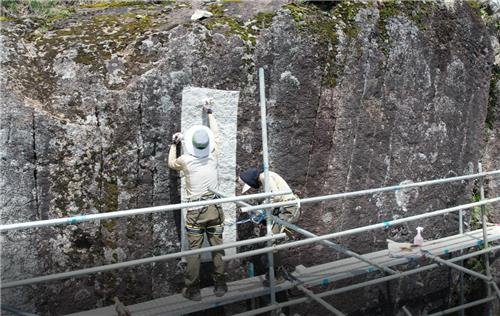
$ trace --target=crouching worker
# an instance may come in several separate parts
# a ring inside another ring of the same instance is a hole
[[[189,202],[219,198],[210,191],[210,189],[217,190],[218,186],[218,129],[217,123],[211,109],[206,105],[202,108],[207,114],[210,128],[200,125],[196,125],[187,130],[185,134],[177,133],[173,135],[172,144],[169,151],[168,166],[172,169],[184,172],[187,195]],[[209,244],[213,246],[223,244],[224,213],[220,205],[211,205],[187,210],[186,219],[186,227],[189,249],[196,249],[201,248],[206,234]],[[200,255],[186,256],[187,265],[184,277],[185,287],[182,291],[182,295],[188,299],[196,301],[201,300],[200,287]],[[214,294],[219,297],[224,295],[227,291],[224,273],[224,264],[222,260],[224,250],[212,251],[214,290]],[[176,158],[176,145],[182,141],[187,152]]]
[[[242,193],[244,193],[250,189],[258,189],[262,186],[263,188],[265,181],[265,174],[261,168],[251,168],[241,172],[238,181],[243,186]],[[290,223],[294,223],[297,222],[300,216],[300,205],[298,203],[293,205],[279,207],[272,210],[272,215],[276,216],[281,219]],[[291,191],[291,190],[287,183],[281,176],[274,172],[269,171],[269,188],[270,192],[282,192]],[[278,284],[285,281],[284,274],[285,276],[281,254],[275,251],[274,255],[275,273],[276,283]],[[298,201],[298,197],[292,193],[270,197],[271,203],[290,201]],[[274,223],[272,227],[272,233],[275,234],[281,233],[285,230],[284,226]],[[269,276],[267,271],[264,283],[265,286],[269,286]]]

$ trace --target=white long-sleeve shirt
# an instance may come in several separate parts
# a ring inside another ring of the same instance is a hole
[[[171,145],[168,160],[168,166],[172,169],[183,172],[185,177],[187,196],[190,199],[198,197],[210,192],[209,189],[218,190],[218,173],[217,169],[218,165],[219,141],[219,132],[217,123],[213,114],[208,114],[209,127],[214,135],[215,142],[213,151],[206,157],[200,158],[187,154],[183,154],[176,159],[176,145]]]
[[[269,190],[272,192],[280,192],[291,191],[290,187],[282,177],[275,172],[269,171]],[[292,193],[284,195],[274,196],[270,198],[273,203],[286,201],[296,199],[295,195]],[[265,182],[265,174],[264,172],[259,175],[259,180],[263,187]]]

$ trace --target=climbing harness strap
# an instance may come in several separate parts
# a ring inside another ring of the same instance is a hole
[[[213,235],[222,234],[224,230],[224,225],[223,223],[218,225],[208,227],[206,230],[207,233]]]
[[[205,230],[202,227],[194,226],[186,224],[185,227],[188,234],[193,235],[203,235]]]

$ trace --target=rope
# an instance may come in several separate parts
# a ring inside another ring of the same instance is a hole
[[[257,211],[256,213],[252,212],[252,213],[249,218],[231,223],[225,224],[226,226],[230,226],[243,224],[248,222],[252,222],[256,224],[260,224],[265,218],[265,216],[263,212],[261,211]]]

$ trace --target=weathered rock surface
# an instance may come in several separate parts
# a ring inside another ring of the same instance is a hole
[[[488,170],[498,169],[498,80],[495,85],[496,105],[487,148],[485,144],[485,125],[493,60],[492,35],[473,9],[463,2],[447,8],[429,3],[345,4],[320,9],[310,6],[299,6],[267,1],[254,8],[245,3],[142,6],[78,9],[73,16],[57,21],[44,30],[36,19],[2,22],[1,47],[0,203],[2,224],[169,204],[179,202],[179,178],[166,167],[169,139],[180,127],[182,89],[187,86],[240,91],[237,143],[237,171],[260,163],[261,140],[256,69],[263,66],[266,72],[270,167],[283,176],[299,196],[314,196],[473,173],[485,147]],[[178,213],[172,212],[73,225],[2,233],[2,282],[164,254],[179,250]],[[75,279],[2,290],[2,302],[43,315],[60,314],[111,304],[114,295],[127,304],[176,293],[182,282],[174,260]],[[470,201],[473,196],[473,182],[463,182],[303,206],[303,215],[298,224],[311,232],[322,234],[431,211]],[[445,273],[420,274],[415,282],[402,281],[349,293],[334,300],[336,308],[356,314],[393,314],[404,304],[416,313],[443,307],[443,297],[451,296],[456,282]],[[384,249],[386,237],[399,241],[412,240],[416,226],[425,226],[424,238],[433,239],[457,232],[457,217],[449,215],[337,240],[358,253]],[[289,250],[288,264],[314,265],[332,260],[340,256],[318,245]],[[209,9],[215,16],[191,23],[190,17],[197,8]],[[499,186],[490,181],[492,197]],[[242,239],[249,229],[246,225],[240,229]]]

